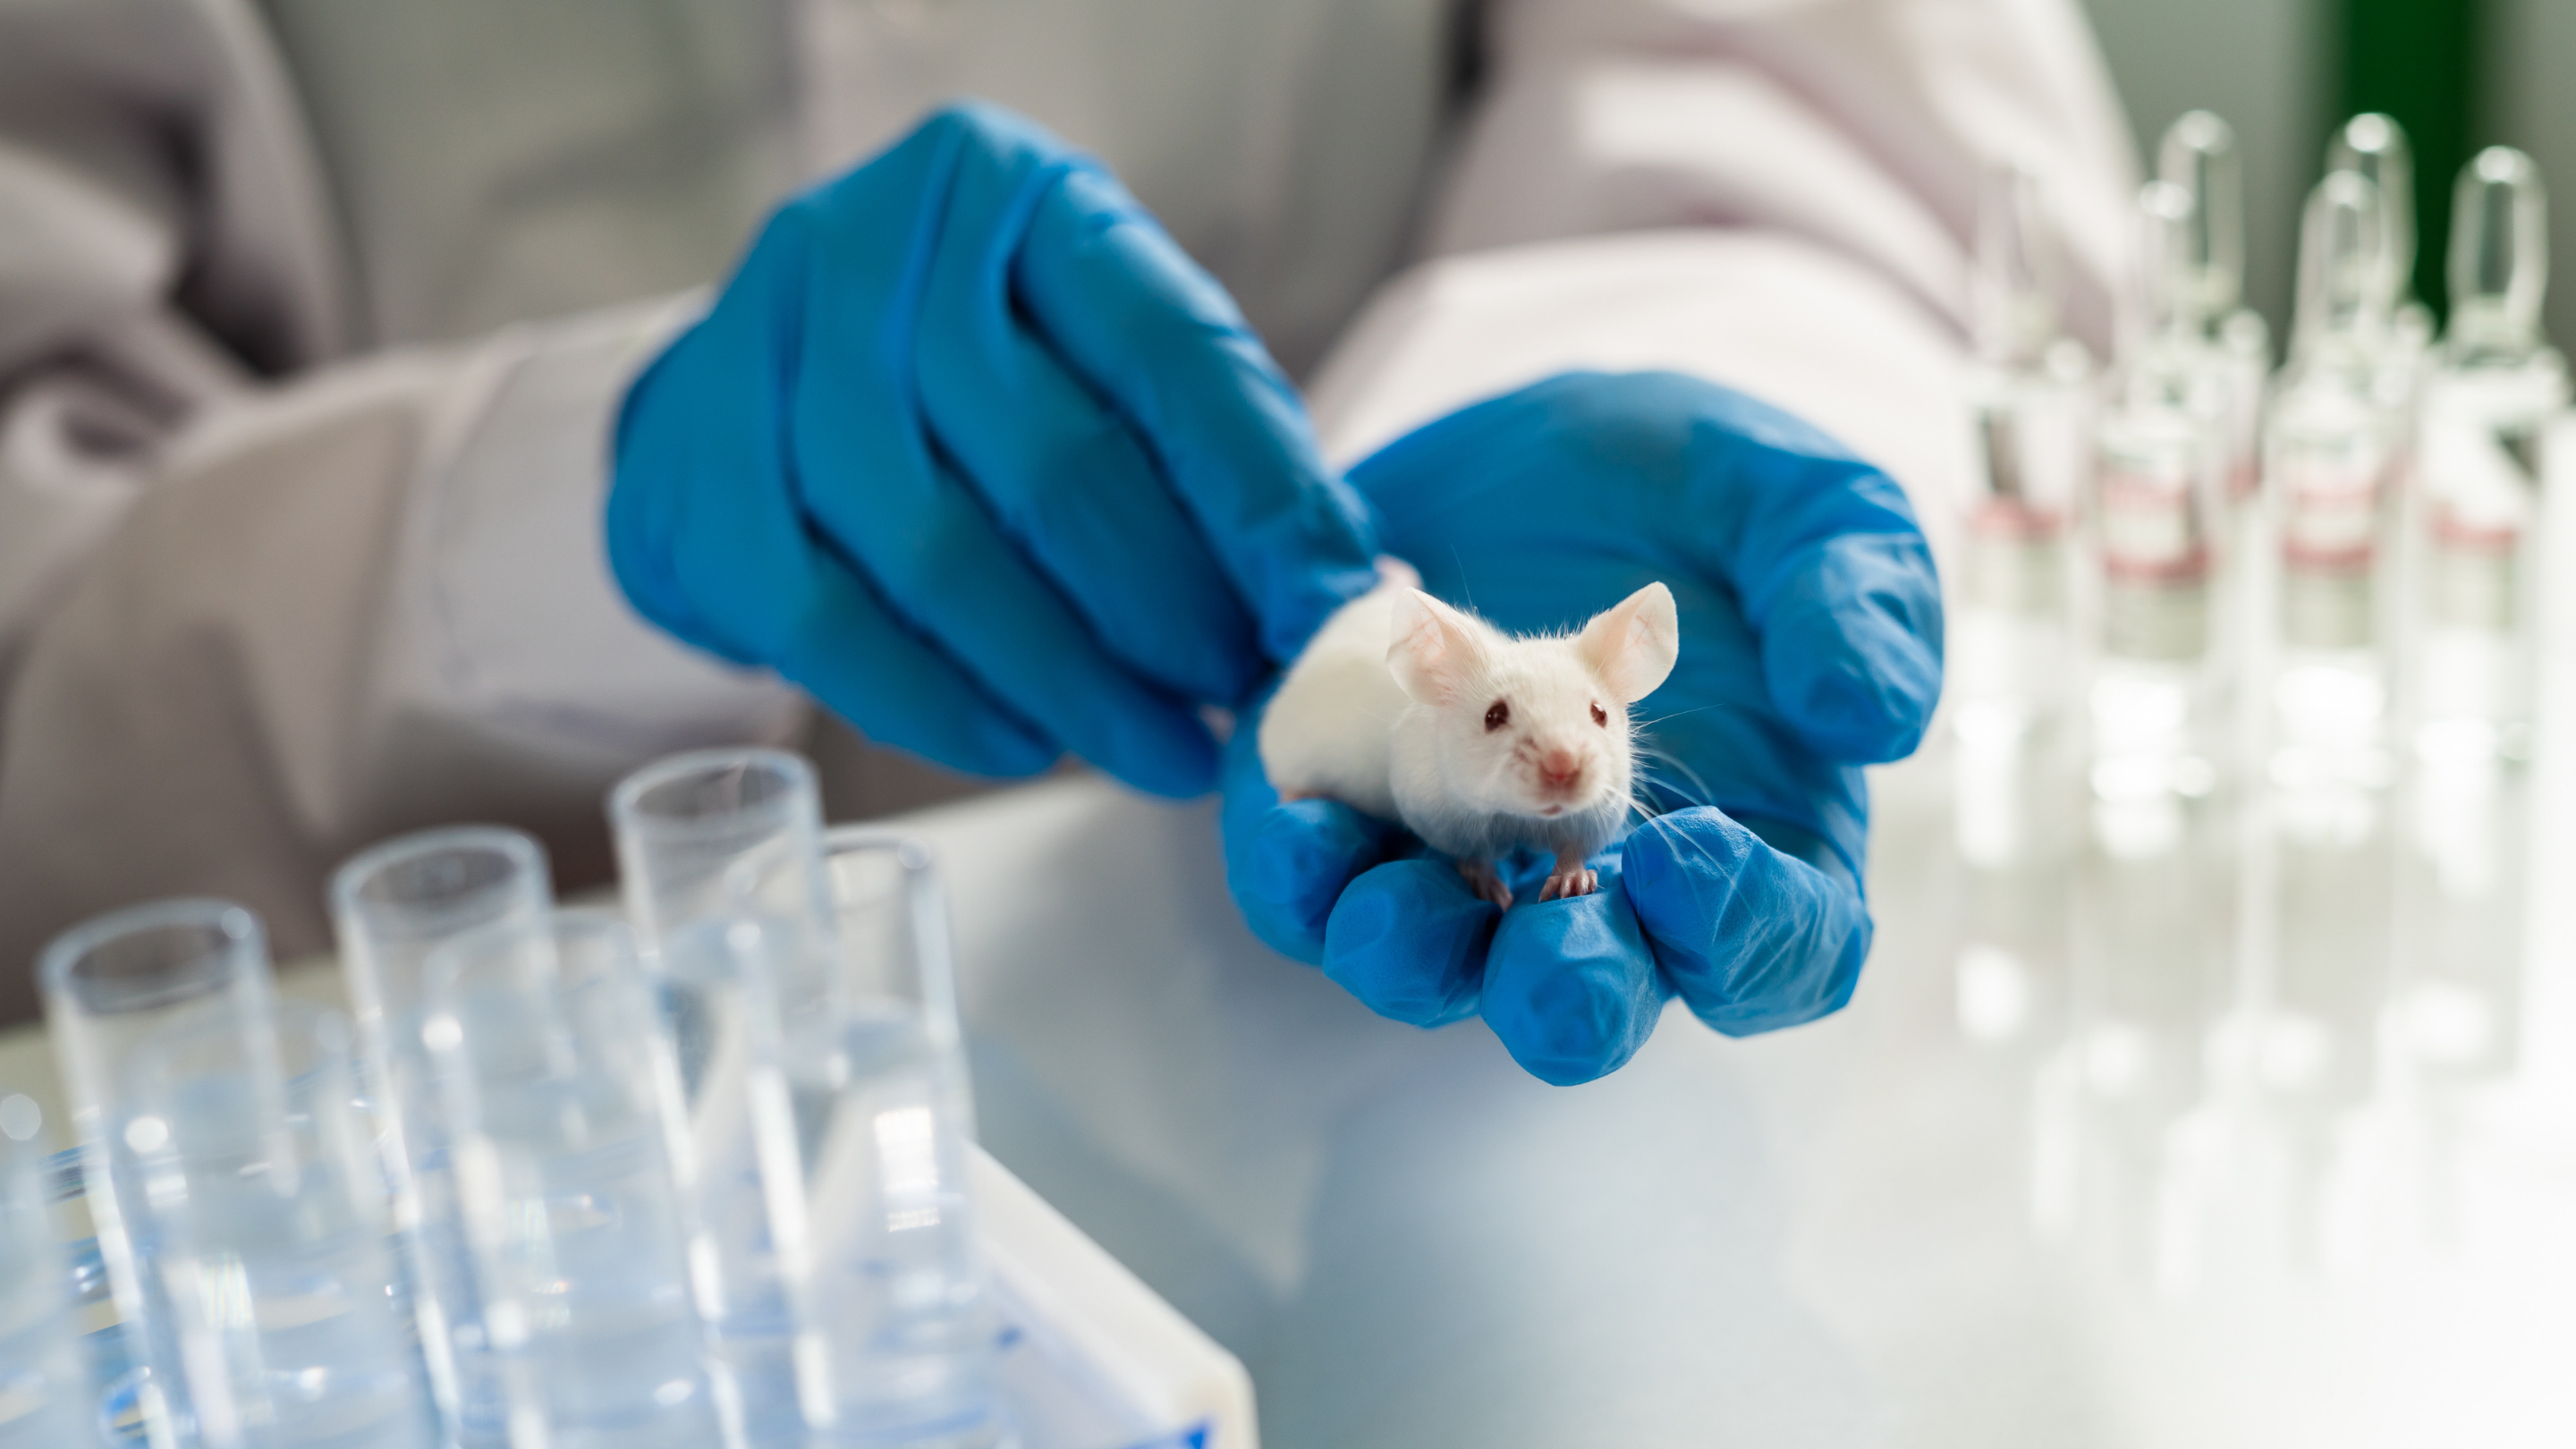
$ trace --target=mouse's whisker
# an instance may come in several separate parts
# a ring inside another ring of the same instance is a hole
[[[1679,798],[1696,802],[1708,800],[1712,793],[1704,778],[1687,763],[1663,749],[1649,746],[1638,750],[1639,760],[1650,767],[1640,771],[1641,779],[1650,786]],[[1675,784],[1662,776],[1667,769],[1687,783],[1694,794],[1686,794]]]
[[[1694,832],[1682,832],[1681,839],[1686,849],[1721,872],[1725,872],[1726,862]]]
[[[1683,808],[1683,802],[1678,793],[1655,781],[1642,779],[1631,788],[1630,797],[1635,806],[1645,818],[1651,818],[1678,808]]]
[[[1625,828],[1632,829],[1638,825],[1655,818],[1665,812],[1640,789],[1632,789],[1626,800],[1622,823]]]

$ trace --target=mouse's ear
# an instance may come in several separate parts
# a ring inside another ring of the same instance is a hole
[[[1675,601],[1665,585],[1656,581],[1641,588],[1619,604],[1595,617],[1575,640],[1578,653],[1622,704],[1632,703],[1651,693],[1665,681],[1677,659],[1678,631]]]
[[[1397,597],[1387,662],[1394,677],[1409,698],[1420,704],[1436,706],[1454,702],[1484,667],[1484,650],[1475,621],[1419,589],[1405,589]]]

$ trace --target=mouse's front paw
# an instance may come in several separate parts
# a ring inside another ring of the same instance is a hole
[[[1589,868],[1578,867],[1571,869],[1559,869],[1549,876],[1540,894],[1539,900],[1544,901],[1592,894],[1598,887],[1597,872]]]

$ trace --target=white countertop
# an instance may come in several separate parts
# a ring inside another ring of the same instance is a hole
[[[1151,805],[1091,779],[1061,780],[913,817],[949,874],[985,1141],[1006,1164],[1252,1366],[1270,1445],[1680,1443],[1954,1446],[2504,1445],[2576,1443],[2576,1038],[2548,1021],[2570,973],[2533,966],[2504,998],[2512,1049],[2475,1071],[2427,1070],[2400,1027],[2413,976],[2371,959],[2249,988],[2235,964],[2163,960],[2153,932],[2205,913],[2222,947],[2251,904],[2243,891],[2175,888],[2143,919],[2101,904],[2141,879],[2080,851],[2005,870],[1971,871],[1952,845],[1951,760],[1943,749],[1879,775],[1872,880],[1878,946],[1855,1004],[1834,1020],[1759,1040],[1723,1040],[1676,1008],[1635,1063],[1602,1084],[1554,1090],[1521,1075],[1476,1022],[1428,1034],[1372,1017],[1317,973],[1254,946],[1224,898],[1210,809]],[[0,1038],[0,1089],[57,1101],[40,1037]],[[2363,923],[2386,899],[2307,904]],[[333,989],[318,964],[284,973],[303,992]],[[2299,1029],[2248,1025],[2256,998]]]

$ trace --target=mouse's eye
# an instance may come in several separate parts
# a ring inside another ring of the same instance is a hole
[[[1608,717],[1603,707],[1594,701],[1590,708],[1591,716],[1596,725],[1606,728]]]
[[[1484,720],[1485,729],[1489,732],[1502,728],[1510,721],[1510,710],[1507,701],[1498,699],[1491,704],[1485,713]]]

